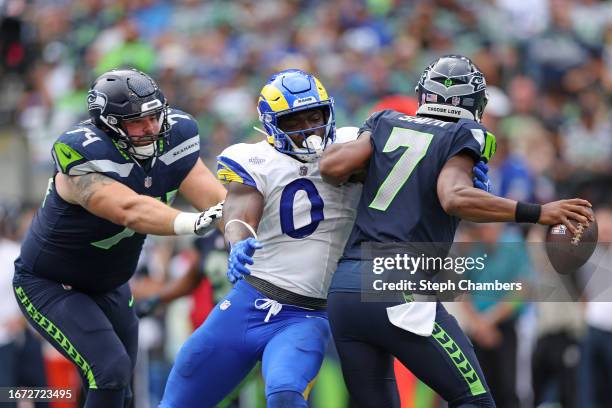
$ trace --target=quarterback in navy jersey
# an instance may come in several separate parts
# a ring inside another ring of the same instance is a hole
[[[478,222],[529,222],[550,225],[562,223],[575,233],[575,228],[570,219],[585,223],[592,219],[589,202],[579,199],[563,200],[541,205],[519,202],[494,196],[472,186],[472,167],[480,159],[489,160],[495,151],[495,138],[479,123],[487,102],[485,77],[467,57],[450,55],[442,57],[426,68],[416,88],[419,105],[416,117],[389,110],[373,114],[360,130],[357,141],[328,147],[320,160],[321,177],[333,184],[341,184],[358,174],[365,179],[354,226],[331,283],[328,299],[329,321],[341,361],[344,378],[351,395],[362,407],[381,407],[398,406],[397,388],[394,380],[392,356],[396,357],[418,377],[443,397],[451,407],[493,407],[494,403],[471,345],[455,320],[439,302],[419,302],[407,297],[405,302],[361,302],[361,269],[370,262],[367,251],[362,252],[362,244],[392,242],[442,243],[442,247],[450,247],[460,218]]]
[[[87,393],[85,407],[122,407],[127,405],[131,396],[129,385],[136,356],[138,327],[128,282],[134,272],[146,235],[205,234],[220,217],[225,190],[199,158],[199,137],[197,123],[185,112],[169,108],[163,93],[148,75],[132,69],[118,69],[103,74],[92,85],[87,100],[90,120],[80,123],[63,133],[54,144],[51,152],[56,168],[55,174],[49,181],[48,190],[23,243],[20,256],[15,263],[14,289],[23,313],[35,329],[79,368]],[[169,206],[178,192],[203,213],[180,212]]]

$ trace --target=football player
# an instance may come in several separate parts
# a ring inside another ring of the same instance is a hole
[[[225,190],[199,158],[199,137],[197,123],[186,113],[169,107],[163,93],[148,75],[132,69],[108,71],[95,80],[88,94],[89,120],[78,124],[62,134],[54,144],[51,152],[56,168],[41,206],[34,218],[15,264],[14,289],[22,311],[32,326],[58,350],[78,367],[87,392],[85,407],[126,407],[131,396],[129,385],[136,358],[138,324],[128,283],[134,271],[146,235],[202,234],[212,228],[215,219],[220,217]],[[201,213],[180,212],[169,206],[178,192],[200,211],[211,208]]]
[[[451,407],[492,407],[494,403],[471,345],[455,320],[439,302],[397,301],[362,302],[361,269],[372,271],[371,259],[362,249],[362,244],[390,242],[442,243],[449,247],[460,219],[478,222],[528,222],[548,225],[563,223],[574,233],[576,228],[569,220],[585,223],[592,218],[587,201],[579,199],[563,200],[540,206],[497,197],[472,187],[472,166],[482,158],[489,161],[495,150],[495,138],[479,123],[487,102],[485,77],[467,57],[452,55],[441,57],[425,69],[416,88],[419,105],[416,117],[388,110],[375,113],[364,124],[356,141],[328,147],[320,161],[321,177],[334,184],[344,183],[355,174],[365,173],[365,180],[354,226],[330,287],[328,302],[330,323],[341,361],[345,381],[352,397],[363,407],[387,407],[396,405],[397,391],[393,374],[392,355],[398,359],[418,377],[443,397]]]
[[[287,70],[272,76],[261,92],[258,104],[259,116],[267,135],[266,140],[253,144],[239,144],[228,147],[218,158],[218,179],[230,185],[224,208],[225,236],[231,247],[227,276],[235,285],[229,295],[216,306],[202,326],[194,332],[179,352],[166,387],[161,407],[212,407],[234,388],[256,363],[261,359],[268,407],[304,407],[314,379],[319,370],[330,334],[326,311],[326,296],[330,280],[353,223],[361,184],[347,183],[337,187],[324,183],[319,173],[318,160],[324,148],[331,143],[341,143],[356,138],[356,128],[341,128],[336,132],[333,100],[317,78],[300,70]]]

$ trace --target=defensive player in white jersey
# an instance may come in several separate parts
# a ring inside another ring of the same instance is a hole
[[[218,179],[230,185],[224,208],[225,236],[231,247],[228,276],[235,285],[231,293],[215,307],[203,325],[195,331],[179,352],[166,387],[161,407],[212,407],[232,390],[257,362],[261,359],[268,407],[305,407],[312,382],[319,370],[330,335],[326,309],[326,297],[331,277],[353,224],[362,184],[348,182],[338,188],[323,182],[319,173],[318,159],[327,144],[345,142],[356,138],[357,128],[342,128],[336,133],[333,101],[317,78],[300,70],[287,70],[272,76],[261,92],[258,104],[260,119],[267,133],[267,140],[252,144],[237,144],[226,149],[218,158]]]
[[[326,295],[330,280],[351,228],[361,187],[355,183],[348,183],[339,188],[324,183],[319,174],[317,160],[326,144],[333,142],[335,135],[333,100],[315,77],[298,70],[288,70],[274,75],[261,91],[258,106],[261,120],[268,134],[267,140],[253,144],[239,144],[228,147],[218,158],[218,178],[230,186],[224,207],[225,236],[231,247],[228,277],[236,283],[231,293],[215,308],[206,321],[188,340],[179,353],[165,390],[161,407],[213,407],[238,384],[257,362],[261,359],[268,407],[305,407],[311,384],[319,370],[330,335],[326,311]]]

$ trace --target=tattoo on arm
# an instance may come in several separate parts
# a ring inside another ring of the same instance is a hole
[[[74,194],[74,198],[81,206],[86,207],[89,203],[90,198],[99,188],[117,182],[111,178],[99,173],[91,173],[80,176],[76,176],[68,177],[73,187]]]

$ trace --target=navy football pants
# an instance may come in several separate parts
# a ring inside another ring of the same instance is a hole
[[[59,283],[16,270],[13,282],[16,297],[22,311],[31,325],[60,352],[77,366],[87,393],[86,408],[95,407],[113,408],[126,406],[131,398],[130,383],[137,353],[138,331],[138,321],[131,304],[131,292],[127,283],[112,291],[95,295],[86,294],[64,286]]]
[[[328,296],[328,313],[333,336],[340,357],[344,379],[353,400],[360,407],[399,407],[399,401],[393,368],[393,356],[400,360],[410,371],[445,399],[451,407],[495,407],[494,403],[475,355],[473,347],[454,319],[439,302],[437,306],[436,321],[432,335],[426,338],[409,332],[390,324],[385,307],[396,305],[379,302],[361,302],[361,293],[333,292]]]

